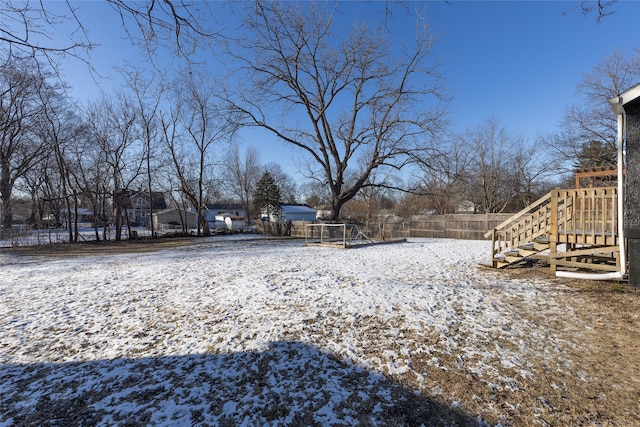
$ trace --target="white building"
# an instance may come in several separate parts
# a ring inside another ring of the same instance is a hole
[[[305,204],[282,204],[277,208],[263,209],[262,220],[268,220],[271,222],[288,221],[316,221],[317,210]]]

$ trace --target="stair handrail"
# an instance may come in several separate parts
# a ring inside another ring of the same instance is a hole
[[[548,193],[537,200],[520,211],[498,225],[484,234],[484,237],[487,238],[491,237],[494,231],[497,231],[520,221],[527,215],[532,215],[540,210],[542,204],[546,202],[551,199],[552,192]]]

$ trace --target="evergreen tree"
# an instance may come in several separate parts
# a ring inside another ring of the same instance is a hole
[[[615,147],[597,140],[590,140],[582,145],[580,152],[578,154],[578,158],[574,165],[576,169],[580,170],[589,169],[597,167],[615,168],[617,164],[617,154]]]
[[[280,190],[271,174],[269,172],[265,172],[257,183],[253,199],[253,206],[256,211],[256,215],[260,215],[262,211],[266,208],[268,214],[272,214],[272,211],[279,208],[281,193],[280,195]]]

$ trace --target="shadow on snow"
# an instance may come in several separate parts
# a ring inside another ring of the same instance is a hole
[[[433,399],[420,396],[379,374],[340,360],[308,344],[299,342],[275,342],[258,351],[223,354],[199,354],[56,363],[14,364],[0,365],[0,425],[213,425],[224,426],[246,425],[345,426],[358,425],[387,426],[479,425],[474,418]]]

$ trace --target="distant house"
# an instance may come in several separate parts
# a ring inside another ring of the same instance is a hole
[[[119,193],[120,202],[126,211],[127,218],[130,224],[149,227],[151,220],[151,214],[160,211],[167,209],[164,193],[160,192],[152,192],[150,198],[149,192],[141,190],[124,190]]]
[[[281,204],[276,208],[272,207],[263,209],[261,218],[270,222],[289,221],[316,221],[317,210],[305,204]]]
[[[246,212],[241,204],[237,203],[213,203],[209,204],[205,204],[205,217],[208,222],[212,222],[216,221],[216,216],[225,215],[246,218]]]
[[[456,206],[455,213],[475,213],[477,212],[475,203],[467,200],[462,202]]]
[[[152,217],[155,230],[181,230],[186,228],[188,230],[197,228],[197,224],[198,218],[196,213],[190,210],[184,209],[171,208],[155,212],[153,212]]]
[[[77,222],[80,223],[90,223],[93,225],[96,218],[92,209],[86,208],[78,208],[70,211],[71,213],[71,221],[72,223],[76,222],[76,218],[75,217],[77,212]],[[66,208],[60,211],[60,217],[65,223],[68,217]],[[46,218],[42,218],[42,221],[47,221],[52,220],[48,217],[54,216],[50,213]]]

